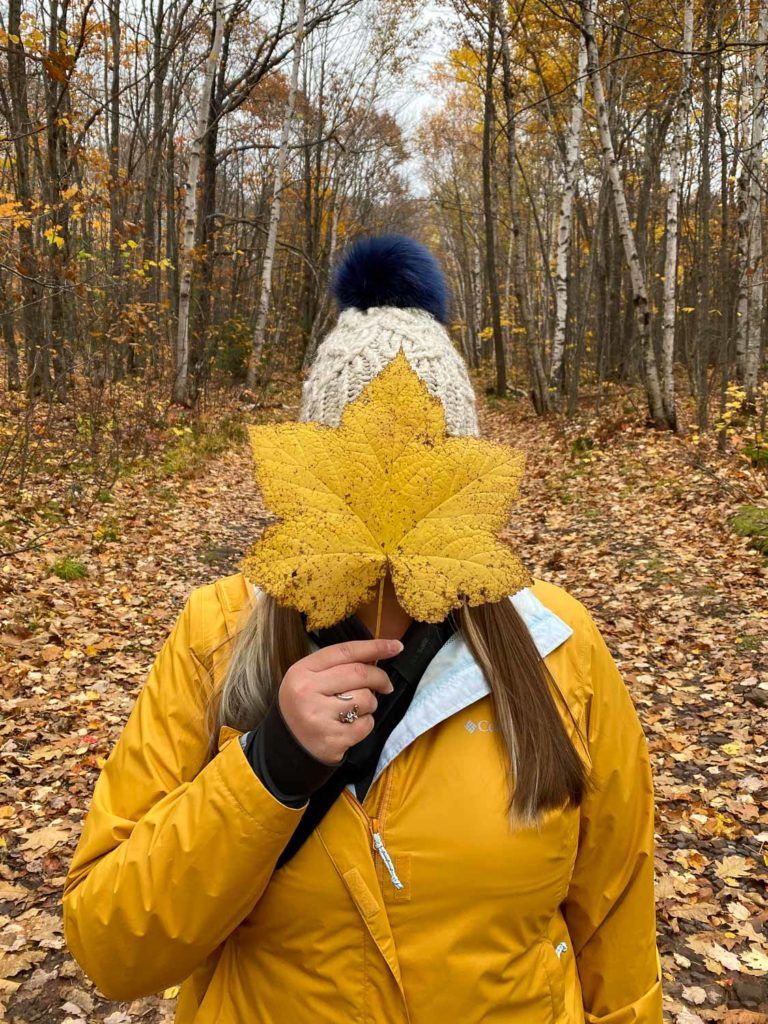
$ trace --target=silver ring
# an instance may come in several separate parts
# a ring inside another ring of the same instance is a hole
[[[342,700],[353,700],[353,694],[337,693],[333,695]]]
[[[359,716],[358,714],[359,708],[356,703],[349,711],[340,711],[338,717],[341,722],[346,724],[356,720]]]

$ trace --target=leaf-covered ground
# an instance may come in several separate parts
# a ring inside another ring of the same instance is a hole
[[[592,611],[615,655],[642,718],[654,762],[657,803],[657,906],[667,1019],[676,1024],[722,1021],[732,1024],[768,1024],[766,923],[768,630],[768,569],[763,558],[730,530],[730,519],[740,504],[768,505],[765,483],[732,457],[618,419],[607,405],[594,422],[586,412],[569,424],[538,421],[521,403],[483,401],[483,433],[526,449],[529,458],[523,494],[510,528],[536,576],[564,585]],[[230,572],[263,523],[245,442],[206,462],[191,479],[126,478],[114,488],[112,502],[81,520],[74,511],[63,528],[0,564],[4,610],[0,626],[4,657],[0,741],[3,757],[0,858],[0,1019],[16,1022],[157,1022],[173,1020],[174,992],[121,1005],[103,1001],[65,950],[59,909],[62,884],[99,768],[118,736],[154,656],[191,587]],[[80,560],[88,575],[65,582],[48,571],[53,560],[67,556]],[[29,534],[39,529],[30,487]],[[294,416],[295,389],[279,416]]]

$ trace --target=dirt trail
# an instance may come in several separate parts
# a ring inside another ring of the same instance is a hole
[[[768,676],[768,575],[761,558],[728,530],[727,517],[749,494],[734,473],[693,469],[690,446],[678,439],[628,429],[581,456],[571,456],[572,437],[516,408],[501,409],[483,404],[483,432],[529,453],[524,492],[513,517],[513,533],[535,575],[565,586],[591,610],[614,654],[643,721],[654,762],[658,810],[657,887],[659,930],[669,1021],[676,1021],[684,1006],[704,1020],[767,1024],[766,947],[758,935],[766,916],[765,883],[766,787],[766,690],[757,685]],[[120,1005],[102,1001],[65,951],[58,907],[66,868],[100,764],[116,740],[153,658],[191,588],[231,571],[263,525],[246,444],[208,463],[194,480],[142,487],[140,480],[118,485],[109,513],[119,525],[119,538],[87,550],[88,577],[66,583],[42,571],[57,550],[18,555],[4,578],[5,597],[15,602],[3,635],[12,664],[5,676],[3,707],[9,719],[0,729],[6,799],[0,818],[7,830],[0,871],[0,947],[6,950],[0,1000],[6,1003],[6,1019],[13,1022],[171,1021],[174,1000],[154,997]],[[89,523],[66,540],[85,549]]]

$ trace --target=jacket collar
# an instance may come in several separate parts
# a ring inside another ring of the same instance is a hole
[[[428,664],[421,678],[407,711],[388,738],[381,752],[371,787],[390,762],[417,738],[441,722],[481,699],[491,691],[481,669],[459,631],[452,634]],[[509,597],[525,624],[541,657],[546,657],[572,635],[573,629],[539,600],[529,588],[524,588]],[[347,788],[354,796],[354,783],[349,783]],[[317,646],[310,636],[310,648],[316,650]]]
[[[461,634],[457,631],[447,642],[428,666],[424,673],[406,714],[389,737],[382,751],[371,785],[394,758],[423,733],[487,695],[490,688],[481,669]],[[547,608],[527,587],[509,597],[525,623],[541,657],[545,657],[572,635],[573,629]]]

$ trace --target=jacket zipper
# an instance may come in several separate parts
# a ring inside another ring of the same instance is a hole
[[[403,889],[404,885],[398,877],[395,870],[394,865],[381,837],[377,819],[371,819],[372,835],[374,847],[378,852],[382,858],[387,869],[394,887],[398,889]]]
[[[393,862],[380,834],[380,818],[388,797],[392,778],[391,771],[387,778],[386,786],[376,816],[370,816],[357,798],[345,787],[343,792],[355,809],[365,821],[371,835],[373,852],[377,852],[384,863],[394,887],[398,889],[403,889],[404,885],[397,875]]]

